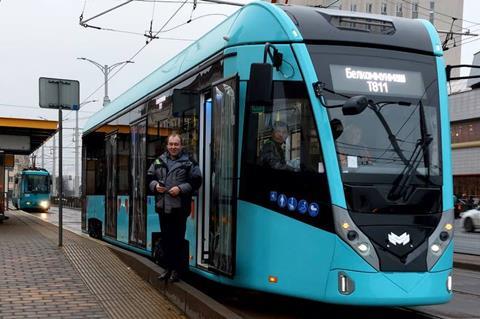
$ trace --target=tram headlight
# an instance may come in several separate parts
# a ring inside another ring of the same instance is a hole
[[[380,263],[374,245],[371,241],[354,222],[350,216],[348,210],[334,205],[333,209],[335,224],[335,228],[336,232],[341,239],[355,251],[355,253],[362,257],[370,265],[377,270],[380,270]]]
[[[368,254],[370,250],[370,245],[367,243],[361,243],[359,244],[358,244],[357,248],[360,252],[361,253],[364,255],[368,255]]]
[[[440,250],[440,246],[436,244],[433,244],[431,247],[432,252],[434,253],[438,253]]]
[[[39,206],[43,209],[48,209],[50,205],[49,201],[45,200],[41,201],[40,200]]]
[[[451,210],[446,211],[441,214],[441,218],[436,228],[430,236],[429,235],[428,242],[427,266],[430,271],[438,261],[448,249],[449,246],[453,238],[454,232],[454,214],[453,209],[449,209]],[[450,255],[445,258],[451,258],[454,257]]]
[[[453,280],[452,276],[450,273],[447,278],[447,290],[449,293],[452,292]]]

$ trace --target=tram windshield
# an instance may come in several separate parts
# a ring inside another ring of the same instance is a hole
[[[45,175],[29,175],[25,176],[25,192],[28,193],[48,193],[49,191],[49,176]]]
[[[370,174],[367,180],[397,184],[397,188],[402,188],[402,184],[420,182],[431,183],[439,178],[441,172],[440,149],[438,85],[434,57],[418,54],[376,49],[311,45],[309,49],[314,63],[323,97],[323,102],[328,109],[338,158],[344,182],[366,180],[366,174]],[[364,96],[368,102],[368,106],[358,114],[344,116],[341,106],[352,97]]]

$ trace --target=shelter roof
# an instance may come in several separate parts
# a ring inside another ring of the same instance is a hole
[[[58,121],[30,119],[0,117],[0,150],[10,154],[29,155],[41,146],[43,143],[57,132]]]

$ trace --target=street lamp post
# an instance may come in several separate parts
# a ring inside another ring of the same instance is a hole
[[[111,71],[118,66],[119,66],[126,63],[133,63],[135,62],[129,60],[116,63],[110,66],[106,65],[102,65],[99,63],[90,59],[82,57],[80,57],[76,59],[88,61],[93,64],[98,68],[101,70],[104,75],[104,89],[105,93],[104,95],[103,106],[106,106],[109,102],[110,104],[110,100],[108,96],[108,76]]]

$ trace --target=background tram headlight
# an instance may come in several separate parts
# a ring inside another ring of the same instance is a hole
[[[41,201],[39,205],[42,209],[48,209],[50,204],[49,201],[43,200],[45,201]]]

